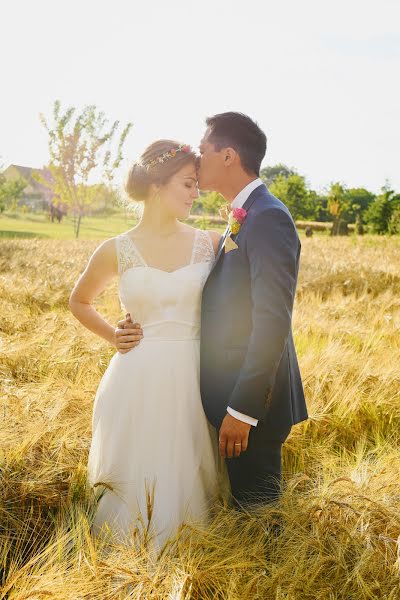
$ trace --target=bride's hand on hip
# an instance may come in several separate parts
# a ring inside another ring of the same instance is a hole
[[[122,354],[129,352],[133,348],[139,345],[140,341],[143,337],[143,332],[139,323],[133,323],[131,317],[130,313],[127,312],[126,319],[118,321],[114,334],[115,335],[114,344],[118,351]]]

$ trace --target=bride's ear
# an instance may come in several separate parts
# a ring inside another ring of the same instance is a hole
[[[154,200],[159,196],[161,188],[161,185],[159,184],[153,183],[150,185],[149,192],[149,199],[153,201]]]

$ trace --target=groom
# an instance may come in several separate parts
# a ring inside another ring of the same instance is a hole
[[[279,497],[281,474],[281,448],[293,425],[308,417],[292,333],[292,312],[297,280],[301,245],[290,212],[282,202],[272,195],[259,177],[260,166],[266,152],[266,136],[256,123],[243,113],[226,112],[207,119],[207,128],[200,146],[199,189],[218,191],[229,203],[228,210],[237,209],[231,214],[228,227],[221,241],[215,263],[203,290],[201,333],[201,394],[205,412],[209,420],[218,429],[220,453],[225,457],[235,504],[240,507],[253,502],[269,502]]]

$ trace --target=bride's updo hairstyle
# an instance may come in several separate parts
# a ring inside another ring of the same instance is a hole
[[[137,202],[145,202],[148,197],[150,186],[151,184],[164,185],[182,168],[191,163],[196,167],[197,161],[196,154],[192,151],[190,147],[172,140],[158,140],[148,146],[142,154],[139,160],[135,162],[129,170],[125,186],[125,190],[130,199]]]

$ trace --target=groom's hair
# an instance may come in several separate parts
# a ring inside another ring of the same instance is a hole
[[[230,147],[234,148],[239,155],[243,169],[247,172],[259,175],[261,164],[266,152],[267,140],[266,136],[257,123],[248,116],[242,113],[234,112],[225,112],[213,116],[206,119],[207,127],[211,129],[208,139],[218,151],[223,148]]]

